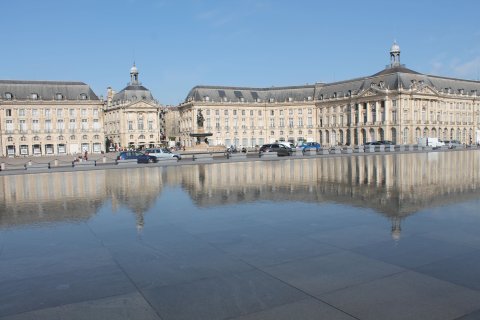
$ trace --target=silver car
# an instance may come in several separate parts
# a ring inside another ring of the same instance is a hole
[[[157,157],[158,158],[170,158],[174,157],[178,159],[179,161],[181,158],[182,157],[178,154],[173,153],[169,150],[166,148],[149,148],[145,150],[145,154]]]

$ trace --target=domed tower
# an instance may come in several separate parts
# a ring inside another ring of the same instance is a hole
[[[130,85],[137,85],[139,84],[138,79],[138,74],[139,74],[138,70],[135,65],[135,61],[131,69],[130,70],[130,74],[131,80]]]
[[[391,68],[400,66],[400,48],[398,44],[397,44],[395,40],[390,50]]]

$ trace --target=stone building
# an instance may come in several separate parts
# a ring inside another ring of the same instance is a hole
[[[195,120],[200,108],[205,116],[206,130],[212,133],[211,144],[216,145],[254,146],[276,141],[289,141],[296,144],[305,141],[319,141],[323,146],[344,145],[360,145],[369,141],[390,140],[398,144],[415,144],[420,137],[437,137],[442,140],[458,140],[465,144],[480,142],[480,82],[422,74],[407,68],[400,61],[400,48],[395,42],[390,49],[390,63],[385,69],[370,76],[339,82],[290,87],[255,88],[210,86],[197,86],[190,91],[184,103],[180,104],[178,108],[180,116],[180,138],[186,146],[192,146],[193,140],[188,135],[196,130]]]
[[[103,102],[96,95],[87,84],[80,82],[42,81],[24,81],[0,80],[0,156],[61,155],[74,154],[87,152],[99,153],[104,150],[103,113],[102,115]]]
[[[155,147],[160,145],[165,139],[162,114],[164,108],[155,100],[150,91],[139,82],[139,73],[137,68],[134,64],[130,71],[130,82],[127,87],[116,93],[110,88],[108,88],[106,105],[104,110],[105,134],[109,147],[111,151],[123,148],[135,148]]]

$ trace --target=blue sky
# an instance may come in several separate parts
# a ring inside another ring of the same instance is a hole
[[[388,51],[394,40],[401,46],[401,62],[412,69],[423,73],[477,80],[480,74],[480,1],[472,0],[401,1],[229,0],[77,0],[16,0],[3,3],[0,24],[3,35],[3,42],[0,52],[0,79],[25,80],[67,80],[82,81],[90,85],[97,95],[105,95],[108,86],[118,91],[125,87],[129,81],[129,70],[135,60],[140,73],[140,80],[162,104],[176,105],[184,100],[190,89],[197,85],[215,85],[260,87],[302,85],[307,83],[339,81],[373,74],[382,69],[389,63]]]

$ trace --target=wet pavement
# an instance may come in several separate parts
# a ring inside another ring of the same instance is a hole
[[[480,319],[480,151],[405,154],[206,164],[164,167],[150,167],[5,176],[0,176],[0,319],[304,319]]]

